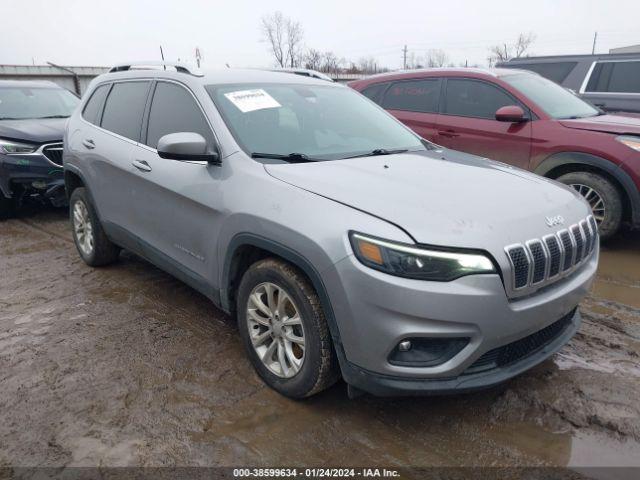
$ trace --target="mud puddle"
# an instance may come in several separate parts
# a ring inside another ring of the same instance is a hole
[[[103,269],[90,269],[81,262],[70,239],[65,211],[51,211],[0,224],[0,465],[95,466],[251,465],[520,466],[640,466],[640,299],[633,295],[640,282],[640,261],[637,235],[607,246],[602,253],[601,270],[592,295],[580,306],[585,320],[579,333],[557,356],[501,387],[469,395],[407,399],[347,398],[344,383],[302,403],[288,400],[265,388],[244,357],[233,322],[193,290],[133,255],[124,253],[117,264]]]

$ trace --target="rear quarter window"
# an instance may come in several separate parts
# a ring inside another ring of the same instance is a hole
[[[629,93],[640,93],[640,60],[636,61],[599,62],[595,65],[585,90],[587,92]]]
[[[149,81],[129,81],[114,84],[106,100],[101,125],[105,129],[135,141],[139,141],[143,114],[145,108],[149,86]]]
[[[95,89],[85,106],[82,113],[84,119],[93,124],[99,124],[99,119],[98,117],[101,111],[104,100],[108,92],[109,85],[101,85]]]

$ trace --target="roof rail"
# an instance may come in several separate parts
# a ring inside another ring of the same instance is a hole
[[[198,69],[194,69],[186,64],[175,62],[151,61],[140,61],[138,62],[128,62],[114,65],[109,71],[109,73],[119,72],[133,70],[158,69],[162,69],[166,70],[167,67],[171,67],[175,69],[176,72],[183,73],[195,76],[202,77],[203,75]]]

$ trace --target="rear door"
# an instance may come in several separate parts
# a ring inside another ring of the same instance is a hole
[[[423,78],[398,81],[391,82],[380,100],[382,106],[421,137],[431,141],[437,141],[437,123],[442,79],[437,78]]]
[[[213,269],[213,259],[210,255],[216,245],[222,200],[220,186],[222,171],[221,167],[198,161],[185,162],[160,158],[156,150],[159,138],[167,134],[181,132],[194,132],[203,135],[211,149],[215,144],[215,138],[211,127],[196,98],[186,86],[172,81],[158,80],[154,87],[145,125],[141,144],[134,148],[132,160],[135,169],[136,189],[141,199],[134,207],[142,247],[155,262],[167,267],[176,275],[187,274],[189,278],[182,278],[197,288]],[[171,266],[177,266],[180,272],[174,271]]]
[[[447,78],[444,83],[441,110],[437,123],[437,133],[435,142],[449,148],[504,162],[524,169],[528,168],[530,156],[531,140],[531,121],[519,123],[500,122],[494,119],[496,111],[503,106],[518,105],[530,116],[528,109],[502,88],[486,81],[466,78]]]
[[[136,233],[137,228],[130,205],[139,200],[135,186],[135,173],[131,163],[131,155],[140,137],[143,115],[151,82],[147,80],[118,82],[95,90],[94,95],[98,101],[102,95],[106,96],[103,109],[92,102],[88,102],[84,112],[85,119],[98,126],[86,129],[78,140],[82,143],[78,148],[86,152],[84,165],[91,179],[91,192],[107,229],[120,228]]]

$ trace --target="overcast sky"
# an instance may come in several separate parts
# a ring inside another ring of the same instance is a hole
[[[517,0],[507,1],[481,0],[457,1],[405,0],[401,1],[297,0],[270,1],[246,0],[152,0],[0,0],[2,20],[0,31],[0,64],[43,64],[47,61],[69,65],[108,65],[124,60],[159,59],[159,44],[163,46],[166,58],[193,61],[195,46],[203,52],[203,67],[242,66],[271,66],[272,61],[260,31],[260,17],[278,10],[302,24],[306,46],[335,52],[338,56],[353,60],[366,56],[374,56],[381,65],[396,69],[402,65],[402,48],[405,43],[410,51],[423,56],[428,49],[445,49],[451,61],[486,64],[487,48],[493,44],[513,41],[520,32],[532,32],[537,36],[530,52],[538,54],[590,53],[594,32],[598,31],[597,52],[607,52],[611,48],[640,43],[640,0]]]

